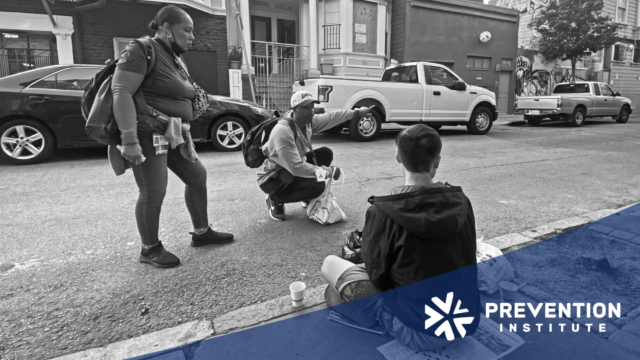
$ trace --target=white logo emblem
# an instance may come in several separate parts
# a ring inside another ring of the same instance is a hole
[[[450,312],[454,297],[453,292],[449,292],[446,298],[446,302],[444,302],[437,297],[433,297],[431,300],[444,314],[448,315]],[[444,316],[432,308],[425,304],[425,313],[431,317],[425,321],[425,329],[427,329],[434,325],[444,318]],[[444,332],[447,340],[452,342],[455,338],[453,330],[449,321],[445,320],[435,331],[435,335],[439,336]],[[452,320],[455,326],[462,338],[466,336],[466,331],[463,325],[473,323],[474,317],[457,317]],[[453,315],[468,313],[468,309],[461,309],[461,300],[458,299]]]

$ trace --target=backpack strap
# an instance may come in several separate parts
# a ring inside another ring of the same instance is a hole
[[[287,121],[293,133],[294,137],[294,142],[297,141],[297,131],[296,126],[292,119],[287,119]]]
[[[147,70],[146,74],[148,75],[153,69],[155,65],[156,59],[155,47],[153,45],[149,36],[145,36],[135,40],[138,44],[142,46],[145,56],[147,60]]]

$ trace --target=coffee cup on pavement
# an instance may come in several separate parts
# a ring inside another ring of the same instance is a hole
[[[292,305],[295,307],[300,307],[303,305],[304,297],[304,291],[306,287],[305,283],[304,283],[300,281],[296,281],[291,284],[289,288],[290,288],[291,295],[292,301]]]
[[[511,301],[515,300],[517,292],[519,287],[515,284],[511,282],[507,281],[503,281],[499,283],[500,288],[500,292],[502,299],[509,301]]]

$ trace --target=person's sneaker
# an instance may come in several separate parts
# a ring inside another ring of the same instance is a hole
[[[191,246],[196,247],[209,244],[223,244],[232,242],[234,239],[233,234],[214,231],[210,225],[205,233],[199,235],[194,232],[190,232],[192,239]]]
[[[161,268],[168,268],[176,266],[180,264],[179,258],[173,254],[165,250],[161,242],[159,240],[158,244],[148,249],[142,248],[141,253],[139,259],[140,262],[149,264],[156,267]]]
[[[271,218],[277,221],[284,221],[285,219],[285,211],[284,204],[279,204],[271,200],[269,195],[267,195],[266,200],[266,202],[268,209]]]
[[[310,203],[311,200],[304,200],[306,201],[302,201],[301,206],[301,207],[306,209]]]

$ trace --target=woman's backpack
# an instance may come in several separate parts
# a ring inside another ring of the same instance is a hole
[[[115,59],[107,63],[107,66],[93,77],[86,86],[81,103],[82,114],[86,121],[85,131],[90,138],[100,143],[107,145],[118,145],[120,142],[120,133],[117,127],[113,112],[113,98],[111,88],[111,82],[119,60]],[[141,45],[145,53],[147,60],[147,74],[149,74],[154,67],[156,58],[155,49],[148,36],[133,41]],[[141,91],[137,91],[133,98],[137,109],[140,111],[141,107],[147,105]]]

